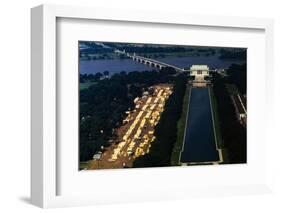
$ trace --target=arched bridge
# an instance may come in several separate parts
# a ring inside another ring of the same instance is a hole
[[[143,64],[148,65],[152,67],[158,68],[161,69],[165,67],[171,67],[175,69],[177,71],[181,72],[185,71],[184,69],[179,67],[162,62],[158,61],[157,60],[144,57],[136,55],[137,54],[132,54],[132,55],[127,53],[126,55],[131,58],[132,58],[132,60],[136,61]]]
[[[186,69],[169,64],[153,59],[140,56],[136,55],[135,53],[131,54],[130,53],[126,53],[125,50],[121,51],[122,50],[115,49],[115,53],[122,54],[123,54],[135,61],[149,66],[151,67],[155,67],[156,68],[161,69],[165,67],[171,67],[175,69],[176,71],[181,72],[191,72],[191,70],[190,69]],[[212,70],[210,69],[207,71],[212,72],[223,72],[226,70],[224,69],[216,69]]]

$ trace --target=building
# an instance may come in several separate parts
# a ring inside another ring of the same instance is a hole
[[[205,78],[210,76],[210,71],[208,66],[206,65],[192,65],[190,68],[190,76],[194,77],[193,84],[193,86],[197,86],[199,87],[203,86],[203,87],[207,85],[208,81]]]
[[[191,76],[195,76],[195,78],[203,78],[203,80],[205,76],[209,76],[209,67],[206,65],[192,65],[190,69],[190,74]]]

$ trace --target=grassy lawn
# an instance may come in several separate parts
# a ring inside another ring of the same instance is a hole
[[[178,120],[177,127],[177,140],[174,146],[171,157],[171,165],[173,166],[180,165],[180,155],[182,151],[182,149],[185,131],[186,119],[188,112],[187,113],[188,108],[190,92],[191,88],[188,86],[187,85],[186,90],[184,97],[183,106],[183,110],[180,119]]]
[[[80,83],[79,88],[80,86],[80,90],[84,90],[87,89],[92,85],[96,83],[97,82],[88,82],[84,83]]]
[[[225,149],[220,128],[220,121],[218,113],[217,104],[212,87],[209,88],[210,93],[211,101],[213,112],[214,121],[216,138],[217,138],[218,148],[222,149],[223,159],[224,159],[224,163],[227,163],[228,159],[227,154],[227,150]]]
[[[79,165],[79,170],[83,170],[88,168],[88,162],[80,162]]]

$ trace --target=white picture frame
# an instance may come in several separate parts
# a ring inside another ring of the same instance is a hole
[[[265,175],[263,179],[257,183],[251,184],[247,182],[234,185],[224,184],[217,186],[201,187],[199,182],[193,183],[194,187],[186,190],[185,186],[181,189],[171,184],[164,190],[160,190],[156,188],[149,192],[149,195],[132,193],[131,196],[118,196],[118,192],[111,196],[99,191],[100,196],[78,195],[58,195],[58,176],[60,167],[57,164],[58,155],[56,142],[57,140],[57,89],[59,82],[57,80],[57,38],[57,20],[60,18],[69,19],[94,20],[109,21],[116,20],[121,22],[149,23],[166,25],[196,26],[210,28],[225,28],[231,31],[231,29],[249,29],[260,30],[264,32],[265,51],[264,55],[265,67],[262,71],[266,75],[264,93],[267,99],[267,107],[271,108],[272,100],[270,91],[274,86],[270,83],[274,77],[273,68],[273,21],[269,19],[246,18],[236,17],[224,17],[197,15],[165,13],[156,13],[144,11],[128,11],[114,10],[106,8],[91,8],[68,6],[42,5],[31,9],[31,43],[32,41],[31,52],[32,59],[31,68],[31,79],[32,83],[31,94],[32,99],[31,108],[32,115],[31,122],[31,170],[31,199],[32,203],[43,208],[82,205],[89,205],[103,203],[128,202],[136,202],[144,200],[157,200],[207,196],[262,193],[271,191],[271,181],[270,161],[267,160],[264,167],[260,168]],[[266,130],[263,134],[265,140],[263,143],[266,147],[270,146],[270,114],[264,119]],[[169,172],[174,172],[176,176],[181,174],[184,169],[174,170],[166,168],[157,171],[163,175]],[[264,152],[260,154],[267,159],[269,153]],[[122,176],[126,176],[127,171],[123,171]],[[212,171],[207,166],[205,171]],[[129,188],[126,193],[130,192]],[[155,169],[148,169],[151,171]]]

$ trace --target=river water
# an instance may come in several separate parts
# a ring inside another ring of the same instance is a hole
[[[124,71],[128,72],[135,71],[153,70],[154,68],[147,66],[149,65],[144,65],[130,59],[104,59],[102,60],[80,60],[79,67],[81,74],[94,74],[100,72],[109,71],[110,75]],[[156,59],[156,60],[170,64],[176,66],[184,68],[188,68],[194,64],[201,64],[208,65],[211,69],[220,68],[228,68],[232,63],[240,64],[245,63],[245,61],[237,60],[229,60],[221,59],[216,55],[212,56],[201,56],[179,57],[168,57]]]
[[[196,162],[203,162],[218,161],[219,159],[218,153],[216,149],[215,142],[213,127],[211,109],[209,96],[208,91],[208,87],[204,88],[192,88],[190,97],[188,117],[187,118],[187,125],[185,130],[185,134],[184,149],[181,155],[181,163]]]

